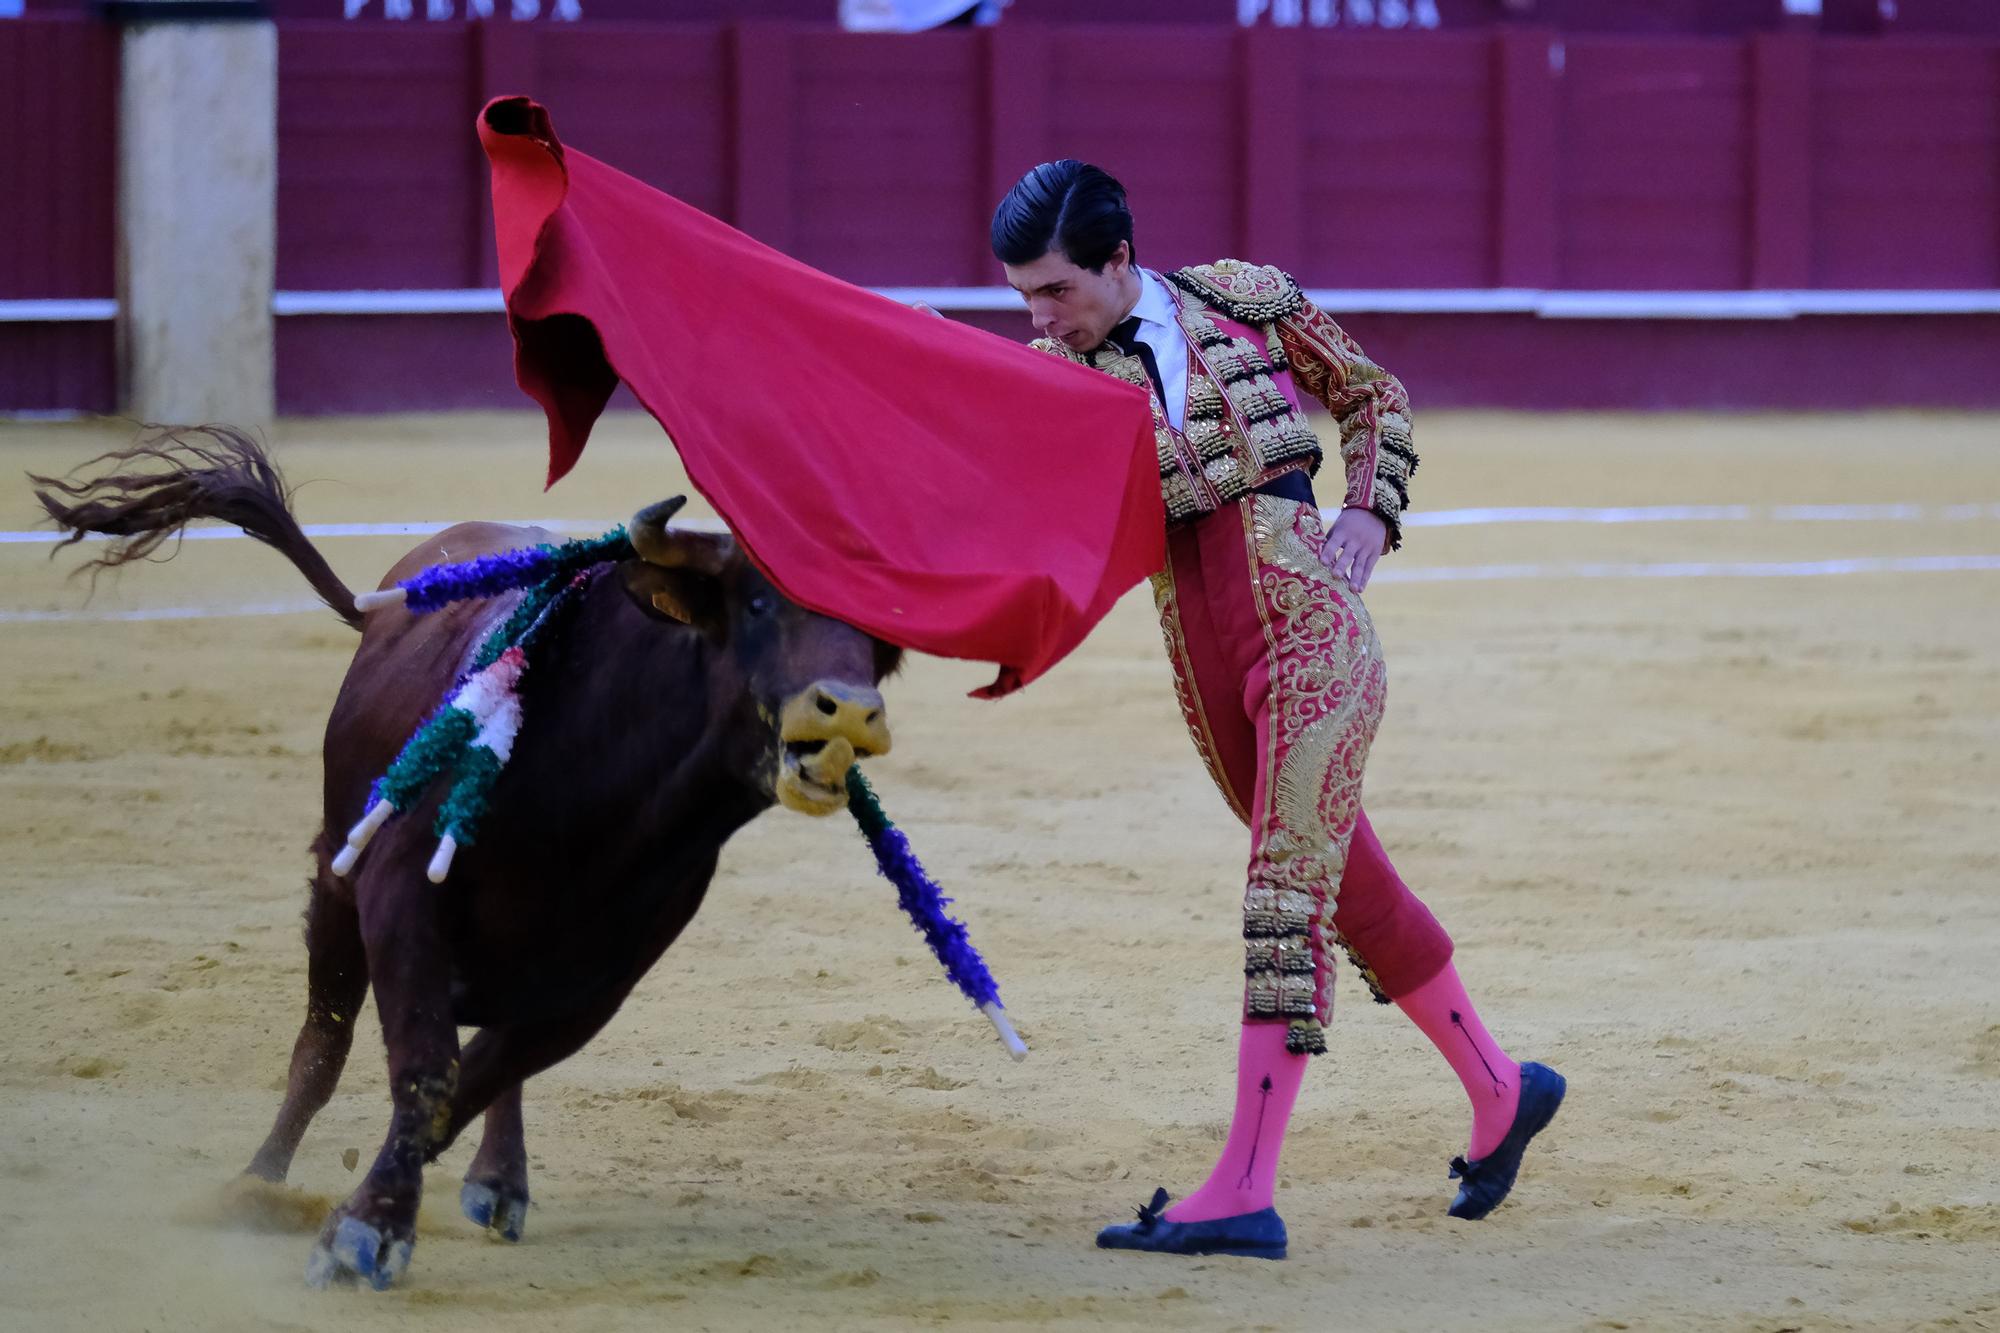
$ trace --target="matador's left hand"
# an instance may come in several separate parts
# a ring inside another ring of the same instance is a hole
[[[1320,552],[1321,559],[1336,575],[1345,579],[1356,592],[1364,591],[1376,564],[1387,548],[1388,531],[1386,522],[1372,511],[1356,508],[1344,508],[1333,522]]]

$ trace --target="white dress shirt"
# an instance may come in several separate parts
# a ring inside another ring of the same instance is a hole
[[[1130,315],[1140,320],[1139,336],[1153,352],[1165,397],[1164,406],[1170,423],[1175,430],[1184,430],[1188,381],[1188,350],[1186,338],[1177,318],[1178,304],[1160,277],[1152,270],[1138,269],[1142,291]]]

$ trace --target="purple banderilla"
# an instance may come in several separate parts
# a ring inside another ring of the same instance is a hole
[[[1011,1025],[1000,1002],[997,985],[963,924],[948,915],[944,908],[951,902],[919,863],[906,837],[887,817],[873,791],[858,768],[850,768],[847,779],[849,807],[874,853],[879,871],[897,887],[900,904],[952,980],[992,1024],[1015,1061],[1024,1059],[1028,1050]]]

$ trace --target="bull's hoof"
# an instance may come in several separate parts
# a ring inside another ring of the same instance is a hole
[[[493,1238],[511,1243],[518,1242],[522,1237],[529,1200],[526,1195],[503,1186],[468,1180],[462,1186],[460,1197],[461,1210],[468,1219],[488,1232]]]
[[[407,1239],[392,1239],[355,1216],[340,1217],[329,1235],[323,1235],[307,1262],[305,1277],[309,1287],[320,1288],[336,1283],[363,1281],[376,1290],[386,1290],[405,1274],[411,1258],[414,1243]]]

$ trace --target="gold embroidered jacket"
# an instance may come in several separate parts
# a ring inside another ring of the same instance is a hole
[[[1407,396],[1400,382],[1376,364],[1280,269],[1227,259],[1163,275],[1188,342],[1188,388],[1183,430],[1175,432],[1139,357],[1108,341],[1090,353],[1077,353],[1058,340],[1037,339],[1032,346],[1139,384],[1151,396],[1163,492],[1170,523],[1183,522],[1235,502],[1290,470],[1318,471],[1323,453],[1299,400],[1300,388],[1324,405],[1337,421],[1346,487],[1342,507],[1370,509],[1387,523],[1391,546],[1400,546],[1401,516],[1409,501],[1408,482],[1419,461],[1412,444]]]

